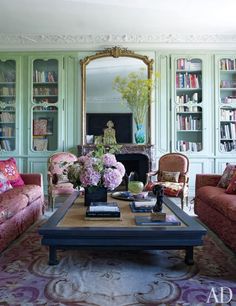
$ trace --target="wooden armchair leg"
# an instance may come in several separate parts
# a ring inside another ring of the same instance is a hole
[[[54,210],[55,202],[55,197],[52,197],[52,201],[51,205],[52,203],[51,207],[52,211]]]
[[[186,201],[186,205],[188,208],[188,203],[189,199],[188,196],[185,197]]]

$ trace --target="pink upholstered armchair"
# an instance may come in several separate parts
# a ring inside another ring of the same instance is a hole
[[[147,182],[145,188],[147,190],[151,190],[154,184],[160,184],[164,186],[164,192],[167,196],[171,196],[180,197],[181,201],[181,207],[183,210],[184,202],[185,200],[187,205],[188,201],[188,187],[189,177],[188,173],[189,169],[189,161],[188,157],[183,154],[179,153],[169,153],[164,155],[159,159],[159,163],[158,170],[147,173]],[[152,182],[151,177],[156,175],[156,180]]]
[[[49,157],[48,160],[48,197],[49,207],[50,205],[53,211],[55,203],[55,198],[58,196],[62,196],[71,194],[74,190],[73,186],[68,180],[67,175],[64,170],[72,163],[77,160],[77,157],[73,154],[69,152],[57,152]]]

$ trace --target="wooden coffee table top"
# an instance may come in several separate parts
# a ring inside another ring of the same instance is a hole
[[[147,216],[151,213],[133,213],[130,208],[130,201],[124,201],[115,199],[108,195],[108,202],[115,202],[119,205],[121,213],[121,220],[85,220],[85,215],[87,207],[84,205],[84,201],[83,197],[78,197],[70,207],[65,214],[62,219],[58,222],[57,227],[108,227],[106,228],[115,227],[137,227],[135,220],[135,216]],[[175,213],[167,206],[163,203],[163,211],[167,214],[174,215]],[[182,221],[180,226],[186,226]],[[177,220],[181,221],[178,217]],[[164,202],[165,200],[168,198],[164,198]],[[155,203],[155,199],[154,200]]]

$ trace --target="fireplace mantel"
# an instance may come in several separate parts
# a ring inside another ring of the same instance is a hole
[[[135,154],[135,153],[139,154],[143,154],[147,156],[149,160],[149,165],[151,170],[152,168],[153,154],[154,146],[150,144],[137,145],[135,144],[121,144],[122,147],[120,149],[118,153],[119,154]],[[78,156],[85,155],[90,152],[94,150],[96,147],[96,145],[94,144],[87,144],[85,145],[78,145],[77,148],[78,152]],[[105,145],[105,147],[109,148],[109,145]]]

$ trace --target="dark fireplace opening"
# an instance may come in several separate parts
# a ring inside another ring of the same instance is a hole
[[[132,113],[87,113],[86,118],[86,135],[90,135],[98,136],[103,135],[107,123],[110,119],[114,124],[114,128],[116,132],[116,137],[117,143],[132,143],[133,141],[133,120]]]
[[[124,166],[126,170],[126,176],[125,176],[121,185],[119,189],[127,190],[127,185],[128,181],[127,179],[130,174],[130,172],[135,172],[137,176],[137,180],[142,181],[145,185],[146,181],[146,173],[150,171],[150,161],[148,156],[144,154],[138,153],[129,153],[127,154],[118,154],[116,155],[117,161],[121,162]]]

